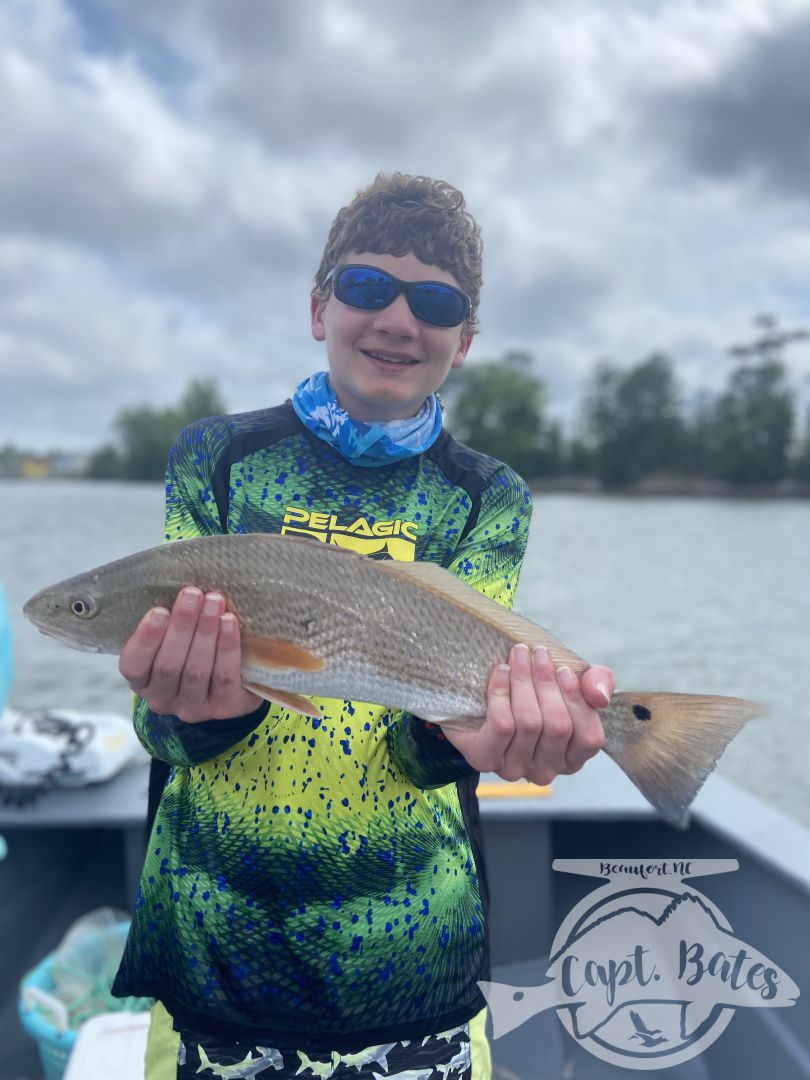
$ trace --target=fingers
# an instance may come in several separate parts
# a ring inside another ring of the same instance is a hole
[[[550,783],[558,774],[575,772],[602,747],[604,734],[598,714],[587,701],[579,677],[566,666],[556,672],[546,649],[537,647],[530,653],[526,645],[517,645],[511,650],[508,665],[499,665],[492,672],[487,690],[487,719],[479,732],[448,733],[448,737],[478,771],[494,771],[507,781],[524,777],[540,784]],[[606,668],[592,668],[591,692],[602,693],[595,684],[604,682],[612,689],[612,672]]]
[[[605,736],[599,715],[588,703],[584,697],[582,682],[569,667],[561,667],[557,673],[557,681],[565,701],[572,724],[572,736],[567,745],[564,756],[565,766],[564,771],[570,774],[577,771],[602,748]]]
[[[193,591],[200,595],[194,597],[197,616],[196,623],[191,624],[190,617],[184,618],[184,625],[178,628],[177,651],[174,655],[179,658],[188,637],[187,649],[179,676],[179,682],[177,690],[178,715],[198,715],[209,696],[216,655],[220,624],[220,617],[224,611],[225,603],[223,596],[214,592],[202,596],[197,589]],[[186,611],[195,610],[190,604]]]
[[[167,609],[159,607],[147,612],[121,652],[119,660],[119,670],[134,692],[139,693],[149,684],[154,659],[162,643],[171,616]]]
[[[260,699],[242,686],[241,667],[241,641],[240,630],[237,618],[231,613],[225,613],[220,616],[215,660],[210,680],[210,705],[214,715],[227,716],[243,715],[253,711],[260,704]]]
[[[161,712],[177,711],[170,708],[178,699],[183,671],[200,614],[203,598],[202,592],[197,587],[185,587],[178,595],[172,608],[170,620],[162,643],[153,661],[151,677],[144,693],[151,706]]]
[[[538,745],[543,737],[548,719],[545,709],[550,702],[541,700],[537,685],[538,671],[536,654],[531,653],[526,645],[514,646],[510,653],[510,673],[511,709],[514,720],[514,735],[505,749],[503,767],[498,774],[507,779],[518,779],[526,774],[526,764],[532,762]],[[559,693],[554,682],[554,670],[549,661],[547,676],[558,700]],[[541,677],[547,677],[544,669]]]
[[[566,753],[574,731],[573,720],[557,681],[554,667],[547,650],[541,647],[534,650],[532,656],[533,683],[542,717],[542,729],[540,737],[536,742],[533,756],[535,781],[541,783],[550,783],[557,774],[567,771]]]
[[[131,686],[157,712],[172,714],[189,723],[244,715],[258,708],[261,699],[241,685],[241,641],[237,616],[225,611],[225,598],[218,592],[202,593],[197,587],[185,587],[178,595],[170,612],[163,608],[155,608],[147,614],[122,651],[118,667]]]
[[[610,703],[610,699],[615,689],[616,683],[614,675],[610,668],[603,666],[592,666],[581,675],[581,682],[582,694],[588,704],[594,709],[606,707]]]
[[[485,724],[477,731],[446,731],[447,738],[463,753],[469,764],[479,772],[495,771],[502,763],[505,751],[514,735],[514,722],[510,699],[510,667],[504,663],[493,668],[487,688],[487,711]]]

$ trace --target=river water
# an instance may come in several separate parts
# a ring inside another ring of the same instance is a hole
[[[533,526],[517,598],[517,610],[545,626],[586,659],[614,667],[620,688],[722,693],[751,698],[765,706],[764,715],[750,722],[722,757],[718,772],[810,826],[810,690],[804,685],[810,641],[810,502],[553,495],[535,497]],[[21,605],[35,589],[162,540],[162,490],[161,485],[0,480],[0,577],[12,609],[16,642],[16,679],[11,702],[16,708],[63,707],[128,712],[131,698],[112,657],[78,653],[39,635],[22,616]]]

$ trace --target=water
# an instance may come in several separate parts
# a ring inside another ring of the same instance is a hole
[[[517,609],[544,625],[586,659],[614,667],[620,687],[729,694],[755,699],[766,707],[766,715],[749,723],[720,760],[719,772],[810,826],[810,695],[802,683],[810,638],[806,620],[810,607],[810,502],[639,498],[550,495],[536,498],[532,532],[517,598]],[[66,576],[162,541],[162,490],[159,484],[0,481],[0,495],[5,512],[0,522],[0,578],[6,588],[15,624],[17,662],[12,704],[19,708],[56,706],[129,712],[131,695],[118,674],[116,658],[77,653],[39,635],[21,615],[21,604],[33,591]]]

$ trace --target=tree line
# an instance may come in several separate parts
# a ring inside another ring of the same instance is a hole
[[[102,446],[92,454],[85,475],[93,479],[157,480],[164,477],[169,449],[182,428],[200,418],[225,413],[226,409],[215,380],[196,379],[191,381],[176,406],[158,409],[145,405],[128,408],[121,411],[114,421],[115,440]]]
[[[511,351],[500,359],[468,368],[451,390],[452,430],[461,440],[512,465],[527,480],[554,477],[592,477],[607,489],[631,488],[646,480],[715,480],[731,486],[775,486],[786,480],[810,483],[810,409],[800,418],[782,357],[787,345],[810,336],[805,330],[781,331],[771,316],[759,316],[757,336],[752,342],[730,348],[733,366],[722,391],[713,396],[703,391],[688,407],[669,355],[656,351],[627,369],[605,359],[596,363],[586,383],[578,424],[569,436],[549,413],[545,381],[534,373],[530,353]]]
[[[608,360],[597,361],[585,383],[578,421],[569,433],[551,413],[546,382],[535,373],[532,355],[524,351],[510,350],[500,358],[468,366],[443,392],[450,429],[462,442],[508,463],[529,481],[551,478],[590,478],[606,489],[628,489],[650,479],[688,481],[715,480],[734,487],[750,485],[773,486],[788,479],[810,484],[810,413],[799,418],[783,358],[785,349],[810,335],[804,330],[782,331],[771,316],[759,316],[753,341],[729,349],[731,365],[724,390],[714,395],[703,392],[687,405],[670,356],[656,351],[627,368]],[[148,480],[163,478],[169,447],[182,427],[200,417],[227,411],[215,380],[192,380],[176,407],[158,409],[145,405],[124,409],[114,421],[115,439],[93,453],[86,472],[90,478]]]

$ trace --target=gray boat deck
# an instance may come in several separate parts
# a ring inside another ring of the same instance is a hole
[[[605,755],[598,755],[580,775],[557,779],[550,795],[528,794],[517,784],[509,797],[485,797],[488,783],[502,784],[495,776],[482,777],[481,812],[489,887],[493,980],[519,986],[542,985],[552,936],[571,907],[594,887],[595,880],[551,872],[553,858],[665,859],[737,858],[739,872],[703,879],[702,887],[739,933],[786,970],[806,993],[792,1009],[738,1009],[728,1028],[708,1050],[683,1065],[647,1073],[683,1080],[808,1080],[810,1070],[810,832],[738,788],[712,776],[696,801],[691,827],[681,832],[661,823],[637,791]],[[18,1023],[16,986],[21,976],[56,945],[74,918],[105,903],[129,911],[143,855],[147,768],[134,766],[102,786],[53,792],[24,808],[0,807],[0,831],[8,840],[9,854],[0,865],[0,939],[3,959],[0,978],[0,1080],[39,1077],[34,1047]],[[593,1058],[567,1034],[551,1009],[492,1044],[497,1080],[597,1079],[639,1075]]]

